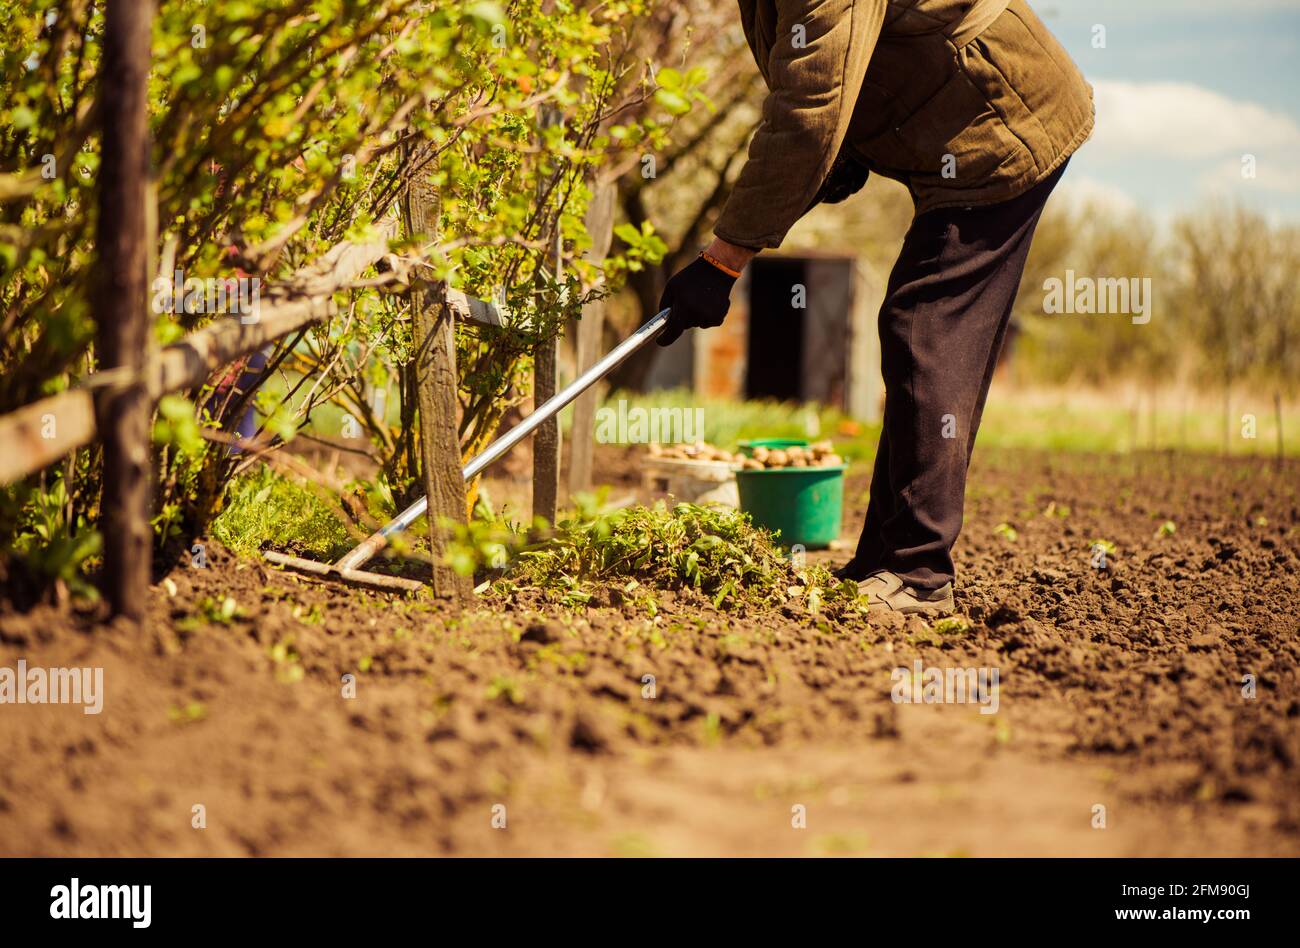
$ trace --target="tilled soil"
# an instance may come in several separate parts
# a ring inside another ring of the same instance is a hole
[[[1021,454],[979,455],[972,473],[966,530],[958,548],[958,609],[970,627],[857,617],[832,622],[795,604],[779,610],[724,612],[690,591],[664,591],[654,613],[612,592],[580,612],[521,596],[453,616],[435,603],[371,594],[280,572],[209,547],[208,568],[175,567],[155,587],[148,631],[101,623],[96,610],[0,611],[0,666],[103,667],[106,696],[101,715],[67,705],[0,705],[0,854],[582,854],[1151,855],[1300,853],[1300,611],[1293,596],[1300,574],[1300,466],[1162,456],[1115,458]],[[997,670],[997,713],[982,714],[977,704],[896,704],[892,671],[920,660],[923,668]],[[868,475],[865,466],[850,472],[846,533],[861,523]],[[606,448],[597,468],[631,484],[635,459]]]

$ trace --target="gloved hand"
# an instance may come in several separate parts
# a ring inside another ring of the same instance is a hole
[[[729,309],[729,295],[737,279],[700,256],[673,276],[669,281],[660,299],[658,310],[672,308],[665,328],[656,339],[658,346],[668,346],[677,340],[686,329],[714,327],[721,325]]]
[[[842,152],[834,161],[822,185],[809,206],[808,211],[820,203],[835,204],[845,200],[864,186],[869,176],[869,170],[852,157]]]

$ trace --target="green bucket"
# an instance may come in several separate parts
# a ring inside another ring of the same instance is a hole
[[[801,467],[737,470],[736,477],[742,511],[748,512],[757,526],[780,532],[779,542],[788,548],[799,544],[806,549],[825,548],[839,536],[842,516],[843,475],[847,465],[826,467]]]
[[[770,450],[783,450],[793,447],[808,447],[809,442],[805,440],[786,438],[760,439],[746,440],[739,442],[739,449],[746,457],[752,457],[755,448],[764,447]]]

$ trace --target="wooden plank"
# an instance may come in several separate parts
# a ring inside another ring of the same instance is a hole
[[[345,241],[264,294],[271,298],[261,303],[258,321],[246,324],[236,317],[223,317],[164,349],[147,370],[146,380],[151,397],[201,384],[223,366],[309,324],[327,320],[338,312],[332,295],[348,286],[388,251],[388,241],[398,233],[399,221],[390,218],[380,223],[371,239],[357,243]],[[0,444],[18,447],[0,455],[0,484],[7,484],[34,473],[75,448],[91,443],[99,431],[91,406],[93,389],[108,383],[113,377],[101,371],[90,376],[77,388],[43,399],[0,418]],[[461,296],[452,309],[468,318],[501,322],[493,306]]]
[[[423,476],[428,504],[429,535],[432,558],[432,588],[435,596],[463,604],[472,599],[472,577],[461,576],[445,561],[450,538],[441,521],[465,522],[466,499],[457,426],[457,373],[453,310],[445,304],[445,292],[418,282],[409,290],[413,320],[414,354]],[[408,236],[422,235],[436,239],[440,204],[438,191],[429,179],[430,169],[409,180],[403,200],[404,224]]]
[[[591,490],[592,484],[594,425],[599,386],[594,386],[579,397],[574,404],[569,453],[569,489],[571,495]],[[590,260],[598,261],[607,256],[611,245],[617,189],[613,181],[598,178],[592,182],[592,198],[584,221],[592,243],[586,254]],[[578,321],[576,355],[576,374],[581,374],[600,358],[606,305],[603,299],[584,305],[582,319]]]
[[[0,484],[9,484],[45,467],[76,448],[91,443],[97,432],[93,394],[90,389],[80,388],[67,391],[40,400],[0,418],[0,443],[5,447],[0,453]]]
[[[152,381],[155,395],[200,384],[219,368],[263,347],[276,339],[314,323],[326,321],[338,313],[333,295],[347,287],[388,252],[389,241],[398,234],[400,222],[395,218],[387,218],[377,223],[372,235],[360,242],[343,241],[313,263],[301,268],[285,281],[265,290],[254,321],[245,322],[239,317],[223,317],[166,348],[160,357],[158,377]]]
[[[467,319],[477,323],[493,326],[505,326],[504,316],[495,303],[469,297],[462,291],[445,286],[445,303],[457,319]]]
[[[150,527],[150,424],[153,404],[145,377],[149,326],[147,201],[150,157],[147,92],[153,12],[153,0],[110,0],[106,8],[100,92],[104,101],[97,229],[96,294],[93,304],[97,325],[96,356],[104,370],[127,369],[117,384],[100,389],[97,406],[99,427],[104,441],[101,533],[104,538],[104,572],[107,598],[113,614],[139,621],[145,617],[152,558],[152,533]]]

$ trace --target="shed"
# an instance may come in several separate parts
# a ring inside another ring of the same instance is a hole
[[[721,328],[687,334],[682,343],[659,352],[647,375],[646,388],[688,387],[703,396],[810,402],[836,407],[854,417],[869,421],[879,420],[883,388],[876,318],[883,295],[883,285],[866,263],[853,255],[829,253],[765,253],[753,259],[733,290],[731,310]]]

